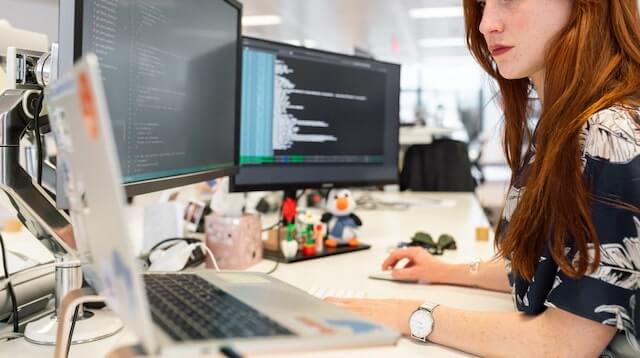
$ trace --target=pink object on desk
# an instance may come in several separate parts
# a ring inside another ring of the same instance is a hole
[[[222,269],[227,269],[240,270],[245,269],[259,262],[262,258],[263,252],[261,234],[261,222],[259,216],[252,214],[248,214],[238,217],[226,217],[214,213],[205,217],[205,224],[206,244],[215,256],[219,267]],[[207,260],[207,267],[212,268],[212,263],[210,259]]]

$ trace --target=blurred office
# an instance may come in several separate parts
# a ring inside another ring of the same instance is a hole
[[[400,108],[401,135],[400,142],[403,151],[411,145],[428,143],[434,138],[451,138],[467,143],[473,178],[478,184],[476,191],[493,222],[503,203],[505,186],[510,174],[503,155],[501,140],[502,116],[495,98],[495,86],[473,59],[465,45],[464,26],[460,1],[452,0],[406,0],[402,1],[354,0],[345,2],[329,0],[298,1],[294,0],[244,0],[243,35],[282,42],[294,45],[348,54],[367,56],[402,65]],[[44,34],[51,43],[58,39],[57,0],[32,0],[20,1],[2,0],[3,17],[12,27]]]
[[[491,220],[495,220],[503,204],[504,192],[510,173],[504,158],[501,141],[502,116],[495,97],[496,87],[471,56],[465,44],[463,15],[459,0],[432,0],[378,1],[362,0],[346,1],[243,1],[246,17],[243,30],[247,35],[285,42],[306,47],[374,57],[381,60],[402,64],[400,111],[401,131],[400,142],[403,153],[411,145],[427,144],[434,138],[451,138],[467,144],[473,178],[478,185],[476,191]]]
[[[471,262],[469,273],[494,257],[494,228],[502,211],[511,174],[502,150],[503,119],[494,84],[472,57],[466,45],[461,0],[215,0],[203,1],[0,0],[0,94],[1,104],[21,113],[18,117],[2,113],[3,123],[20,118],[16,142],[1,135],[0,221],[4,282],[0,287],[0,356],[22,353],[26,356],[142,355],[141,351],[189,355],[218,353],[204,343],[213,336],[222,356],[237,356],[235,351],[278,356],[283,353],[323,350],[329,356],[457,356],[463,353],[432,344],[417,345],[397,332],[364,320],[315,298],[429,298],[459,307],[511,311],[511,296],[502,292],[481,292],[475,287],[392,283],[390,271],[379,272],[382,261],[394,248],[420,247],[452,264]],[[81,96],[64,89],[85,89],[87,76],[95,96]],[[192,271],[221,276],[204,283]],[[88,118],[109,126],[79,126]],[[195,341],[204,344],[185,347],[168,343]],[[95,269],[102,259],[113,269]],[[192,280],[183,285],[177,272]],[[71,151],[76,140],[86,147]],[[97,103],[87,111],[87,97]],[[39,124],[41,112],[51,118]]]

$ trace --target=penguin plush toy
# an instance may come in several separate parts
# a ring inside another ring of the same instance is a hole
[[[327,225],[327,238],[324,243],[328,247],[336,247],[340,245],[348,245],[356,248],[359,244],[355,229],[362,225],[360,218],[353,213],[356,205],[355,201],[350,191],[345,189],[334,190],[329,191],[327,203],[327,211],[322,217],[321,221]]]

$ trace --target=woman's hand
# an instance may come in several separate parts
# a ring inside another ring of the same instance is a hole
[[[324,301],[340,306],[349,310],[355,314],[373,322],[377,323],[398,331],[405,335],[410,335],[409,322],[410,315],[424,302],[420,301],[389,299],[344,299],[329,297]]]
[[[432,256],[427,250],[417,247],[411,247],[404,249],[399,249],[392,252],[384,261],[382,265],[382,270],[392,270],[392,278],[405,281],[416,281],[428,283],[448,283],[447,275],[452,266]],[[401,259],[408,259],[408,263],[402,268],[394,269],[394,267]]]

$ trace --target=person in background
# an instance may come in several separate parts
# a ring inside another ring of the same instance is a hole
[[[505,119],[504,148],[512,172],[511,185],[496,236],[496,260],[460,265],[444,263],[418,248],[394,251],[383,263],[383,269],[393,269],[394,278],[476,287],[512,293],[517,312],[474,312],[428,302],[401,300],[349,300],[329,298],[331,302],[412,336],[481,356],[533,356],[537,357],[640,356],[640,209],[640,17],[637,0],[463,0],[468,47],[484,70],[497,81]],[[533,131],[526,123],[534,90],[540,100],[541,116]],[[400,259],[410,260],[404,268],[393,268]]]

